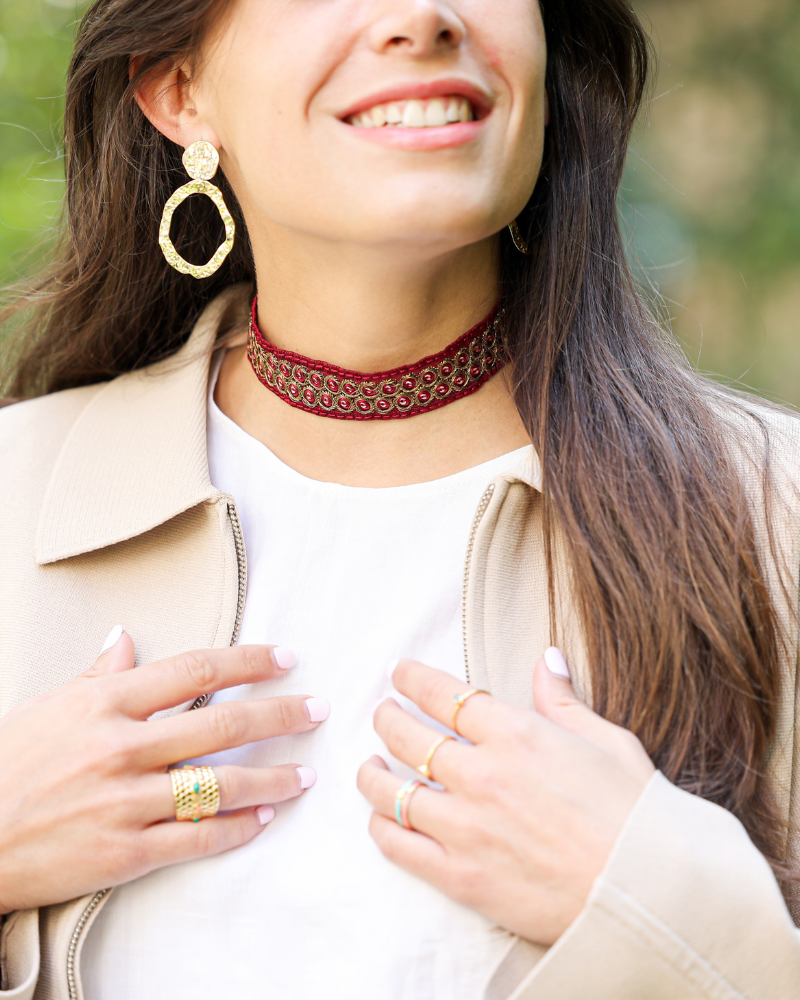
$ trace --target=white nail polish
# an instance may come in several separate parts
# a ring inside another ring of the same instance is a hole
[[[277,666],[282,670],[288,670],[297,664],[297,658],[294,652],[286,647],[278,646],[273,649],[272,654]]]
[[[305,766],[301,766],[296,768],[296,769],[300,782],[301,789],[305,790],[311,787],[316,783],[317,777],[316,771],[313,768]]]
[[[275,818],[275,809],[270,805],[264,805],[256,809],[256,815],[261,826],[265,825]]]
[[[568,667],[564,658],[560,650],[555,647],[550,647],[544,653],[545,663],[552,674],[563,679],[570,680],[570,675]]]
[[[393,674],[401,659],[397,658],[392,660],[391,660],[386,669],[386,673],[389,679],[392,680]]]
[[[124,629],[122,625],[117,625],[112,628],[107,637],[100,652],[101,655],[112,648],[122,636]]]
[[[330,705],[325,699],[313,698],[307,698],[304,703],[310,722],[317,723],[327,720],[330,714]]]

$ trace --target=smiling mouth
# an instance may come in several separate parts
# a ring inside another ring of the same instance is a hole
[[[414,99],[387,102],[379,104],[344,119],[345,123],[355,127],[368,128],[394,128],[417,129],[440,127],[462,123],[472,122],[480,117],[471,101],[463,96],[454,95],[430,98],[426,100]]]

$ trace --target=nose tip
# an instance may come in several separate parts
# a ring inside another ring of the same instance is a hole
[[[435,54],[458,47],[463,43],[466,33],[465,26],[452,10],[437,0],[416,0],[410,3],[406,0],[397,0],[373,28],[373,47],[382,52],[401,51],[405,54],[419,56]]]

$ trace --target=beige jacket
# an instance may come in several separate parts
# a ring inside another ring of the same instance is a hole
[[[139,663],[195,648],[220,647],[235,641],[246,585],[244,550],[234,501],[210,483],[206,451],[206,395],[210,357],[220,325],[244,305],[241,291],[232,288],[208,307],[187,345],[171,360],[101,385],[76,389],[9,407],[0,412],[0,712],[68,680],[92,663],[110,626],[121,620],[135,639]],[[487,988],[484,1000],[788,1000],[800,997],[800,937],[770,870],[736,819],[724,810],[681,791],[657,773],[640,799],[581,915],[551,950],[516,940]],[[465,639],[470,680],[503,699],[531,707],[531,669],[550,642],[545,568],[540,538],[540,483],[535,469],[530,483],[501,478],[486,486],[465,570]],[[88,929],[109,896],[100,892],[69,903],[11,915],[2,925],[0,998],[74,1000],[82,997],[78,964]],[[771,416],[780,472],[775,504],[778,535],[792,569],[795,595],[800,561],[800,506],[791,487],[800,477],[800,435],[793,419]],[[785,815],[800,821],[800,749],[794,724],[797,695],[797,636],[793,629],[781,706],[781,731],[769,764]],[[566,600],[560,608],[560,638],[576,675],[576,688],[588,698],[585,663],[574,617]]]

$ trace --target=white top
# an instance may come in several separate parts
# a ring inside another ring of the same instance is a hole
[[[390,759],[371,725],[374,706],[391,692],[386,665],[406,655],[464,677],[461,616],[462,573],[470,529],[481,496],[493,477],[529,468],[533,449],[527,448],[441,480],[397,488],[356,488],[311,480],[295,472],[223,414],[210,397],[208,437],[211,482],[236,499],[247,549],[248,585],[240,642],[281,644],[295,651],[299,662],[281,679],[219,693],[214,700],[239,700],[299,692],[329,700],[331,717],[313,733],[284,737],[204,758],[204,762],[270,765],[291,761],[315,767],[319,781],[298,800],[277,806],[277,817],[250,844],[226,854],[161,870],[115,890],[86,939],[81,965],[86,1000],[140,1000],[158,997],[193,1000],[477,1000],[510,945],[511,936],[385,860],[367,833],[370,808],[356,788],[356,772],[375,751]],[[411,770],[391,760],[392,769],[407,777]]]

